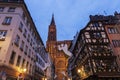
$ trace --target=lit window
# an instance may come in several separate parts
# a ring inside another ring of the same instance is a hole
[[[5,17],[5,18],[2,24],[9,25],[10,25],[12,18],[13,17]]]
[[[8,12],[15,12],[15,7],[10,7],[8,10]]]
[[[3,12],[4,8],[5,7],[0,7],[0,12]]]
[[[9,62],[10,64],[14,64],[15,56],[16,56],[16,52],[12,51]]]

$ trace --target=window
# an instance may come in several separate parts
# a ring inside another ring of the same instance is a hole
[[[5,17],[5,18],[2,24],[6,25],[10,25],[12,18],[13,17]]]
[[[5,37],[7,33],[7,31],[1,30],[0,31],[0,40],[5,40]]]
[[[8,10],[8,12],[15,12],[15,7],[10,7]]]
[[[17,34],[15,41],[15,43],[18,47],[19,46],[20,38]]]
[[[27,19],[26,25],[28,26],[29,25],[29,21]]]
[[[85,36],[86,38],[90,38],[90,36],[89,32],[85,32]]]
[[[21,51],[23,51],[24,46],[24,42],[23,40],[20,47]]]
[[[26,68],[28,69],[29,62],[27,60]]]
[[[24,52],[27,56],[28,47],[26,44],[25,52]]]
[[[7,33],[7,31],[0,30],[0,35],[5,37]]]
[[[29,49],[29,52],[28,57],[30,58],[31,53],[31,49]]]
[[[24,21],[25,19],[25,14],[23,12],[22,17]]]
[[[112,43],[114,47],[120,47],[120,40],[112,40]]]
[[[0,7],[0,12],[3,12],[4,8],[5,7]]]
[[[30,45],[32,46],[33,40],[31,39]]]
[[[23,69],[25,66],[25,59],[23,59],[22,66]]]
[[[29,41],[30,37],[30,34],[28,34],[27,40],[29,43],[30,39]]]
[[[19,29],[22,33],[23,27],[23,25],[21,21],[19,25]]]
[[[25,38],[27,34],[27,30],[25,29],[24,29],[24,33],[23,34]]]
[[[17,62],[16,65],[17,66],[19,67],[20,66],[21,56],[18,56]]]
[[[116,34],[119,33],[117,29],[118,28],[112,27],[108,27],[108,33],[112,34]]]
[[[97,39],[101,37],[101,33],[97,32],[93,32],[95,33],[92,33],[92,38],[93,38]]]
[[[12,51],[9,62],[10,64],[14,64],[15,56],[16,56],[16,52]]]
[[[30,64],[29,72],[31,73],[32,69],[32,65]]]

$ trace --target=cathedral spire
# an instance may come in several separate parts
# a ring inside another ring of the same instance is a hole
[[[54,14],[52,14],[52,18],[50,26],[51,25],[55,25]]]
[[[46,41],[56,41],[57,40],[56,37],[56,27],[54,18],[54,14],[52,14],[52,17],[51,22],[49,26],[48,36],[48,40]]]

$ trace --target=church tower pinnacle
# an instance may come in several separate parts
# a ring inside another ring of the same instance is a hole
[[[56,26],[54,18],[54,13],[52,16],[51,22],[49,26],[48,37],[47,41],[56,41],[57,40],[56,37]]]

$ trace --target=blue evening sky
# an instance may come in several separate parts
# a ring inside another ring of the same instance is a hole
[[[38,31],[45,45],[47,39],[48,33],[48,27],[51,21],[52,15],[54,12],[54,16],[56,24],[57,32],[57,40],[72,40],[76,33],[78,31],[84,27],[88,23],[89,19],[89,15],[113,15],[115,11],[120,12],[120,0],[25,0],[27,6],[29,10],[34,21]]]

